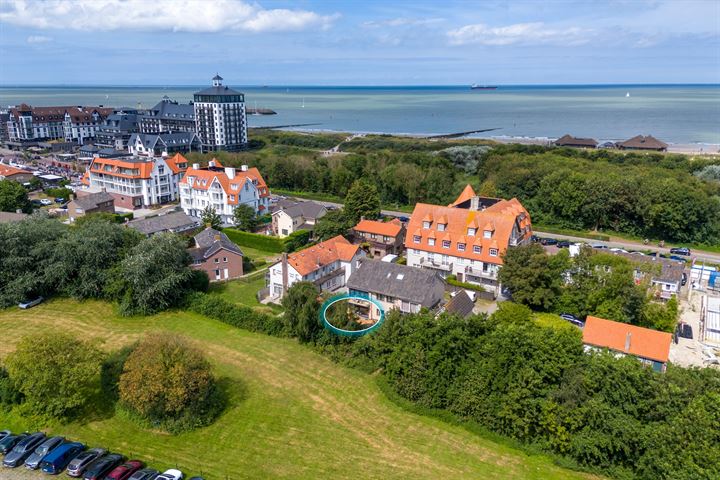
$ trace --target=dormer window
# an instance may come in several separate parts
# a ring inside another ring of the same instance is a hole
[[[239,189],[239,185],[237,184],[231,184],[231,189],[233,190],[237,190]]]
[[[490,256],[498,257],[498,249],[494,248],[491,248],[489,251]]]
[[[446,230],[446,224],[440,223],[438,223],[437,228],[438,231],[442,231],[441,232]]]
[[[443,240],[442,243],[442,247],[448,249],[450,248],[451,242],[448,240]]]
[[[470,236],[475,236],[476,234],[476,228],[470,227],[467,230],[467,235]]]
[[[477,245],[473,246],[473,253],[477,254],[481,254],[482,250],[482,247]]]
[[[490,230],[484,230],[483,235],[484,238],[489,239],[492,237],[492,231]]]
[[[423,228],[425,229],[429,229],[431,225],[431,222],[429,221],[423,221]]]
[[[419,235],[414,235],[413,238],[413,242],[417,244],[421,243],[421,236]]]
[[[463,252],[464,252],[466,248],[466,244],[464,243],[458,243],[457,246],[458,251]]]
[[[428,238],[428,245],[431,246],[435,246],[435,239],[433,238]]]

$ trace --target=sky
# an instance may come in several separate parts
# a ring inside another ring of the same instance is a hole
[[[0,85],[203,85],[218,71],[230,85],[434,85],[499,84],[720,83],[720,0],[475,0],[398,0],[292,0],[0,0]]]

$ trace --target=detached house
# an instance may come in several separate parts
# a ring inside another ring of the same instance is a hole
[[[362,219],[353,229],[355,243],[361,244],[368,243],[370,253],[375,257],[382,257],[389,254],[398,255],[402,253],[403,247],[405,240],[406,229],[398,219],[394,219],[389,222],[384,222]]]
[[[213,208],[225,224],[234,224],[234,210],[240,205],[248,205],[259,215],[268,213],[270,192],[263,178],[257,168],[248,168],[245,164],[238,170],[231,167],[223,167],[218,160],[214,159],[209,162],[207,167],[200,168],[199,164],[194,164],[188,169],[180,183],[180,193],[181,207],[188,216],[200,218],[204,209],[208,207]]]
[[[529,243],[532,235],[532,228],[529,214],[517,199],[507,200],[478,197],[469,184],[455,202],[446,207],[420,203],[416,205],[408,225],[405,247],[407,252],[407,265],[435,270],[444,276],[452,274],[460,281],[482,285],[487,290],[499,293],[498,272],[502,265],[502,255],[508,248]]]
[[[209,227],[193,237],[195,244],[194,248],[187,249],[193,260],[192,268],[206,272],[211,282],[233,279],[243,275],[243,251],[223,233]]]
[[[312,230],[318,219],[322,217],[327,213],[327,209],[324,205],[311,201],[302,201],[298,202],[286,200],[279,202],[275,210],[272,214],[272,226],[273,234],[282,238],[286,237],[292,233],[299,230]]]
[[[70,221],[74,221],[78,218],[93,213],[115,213],[113,196],[106,192],[88,193],[83,192],[78,194],[78,197],[68,203],[68,214]]]
[[[34,176],[32,172],[1,163],[0,164],[0,180],[6,179],[15,181],[19,183],[25,183],[30,181]]]
[[[267,279],[267,285],[271,296],[280,299],[291,285],[300,281],[310,281],[323,291],[333,291],[345,286],[352,273],[358,268],[359,260],[366,255],[358,246],[352,244],[342,236],[337,236],[313,246],[286,256],[279,262],[270,267]]]
[[[634,356],[644,363],[652,367],[654,371],[664,372],[668,361],[672,335],[668,333],[595,317],[588,315],[583,332],[583,341],[586,351],[602,349],[607,349],[621,356],[628,355]]]

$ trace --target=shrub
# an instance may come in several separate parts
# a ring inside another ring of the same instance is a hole
[[[136,346],[126,359],[119,383],[119,396],[122,404],[135,414],[154,425],[165,429],[173,433],[210,424],[223,408],[223,403],[209,363],[198,349],[192,346],[181,336],[164,333],[150,335]]]
[[[9,375],[18,391],[24,395],[26,404],[31,411],[53,418],[67,418],[81,411],[99,390],[99,382],[102,357],[102,353],[92,345],[59,332],[54,332],[25,337],[18,343],[16,351],[9,355],[7,361],[7,368]]]
[[[222,232],[227,235],[229,239],[241,247],[243,246],[273,253],[280,253],[284,251],[283,239],[276,237],[246,232],[231,228],[227,228]]]
[[[22,395],[16,387],[9,375],[6,368],[0,366],[0,405],[6,405],[8,406],[20,403],[22,400]]]
[[[261,313],[249,307],[234,304],[217,297],[199,293],[195,293],[188,298],[188,309],[196,313],[215,319],[232,326],[256,332],[260,332],[276,336],[282,336],[285,332],[285,326],[281,318]]]

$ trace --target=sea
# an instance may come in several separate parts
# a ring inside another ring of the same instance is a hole
[[[544,85],[540,86],[500,85],[496,90],[471,90],[469,86],[345,86],[232,86],[244,93],[247,106],[275,110],[276,115],[254,115],[247,118],[250,127],[280,126],[288,129],[361,133],[382,133],[426,136],[485,130],[469,136],[488,138],[554,139],[566,134],[606,141],[623,140],[639,134],[650,134],[671,144],[720,145],[720,85]],[[0,108],[25,103],[35,106],[64,105],[95,105],[150,108],[166,95],[177,102],[191,102],[193,93],[204,86],[0,86]]]

